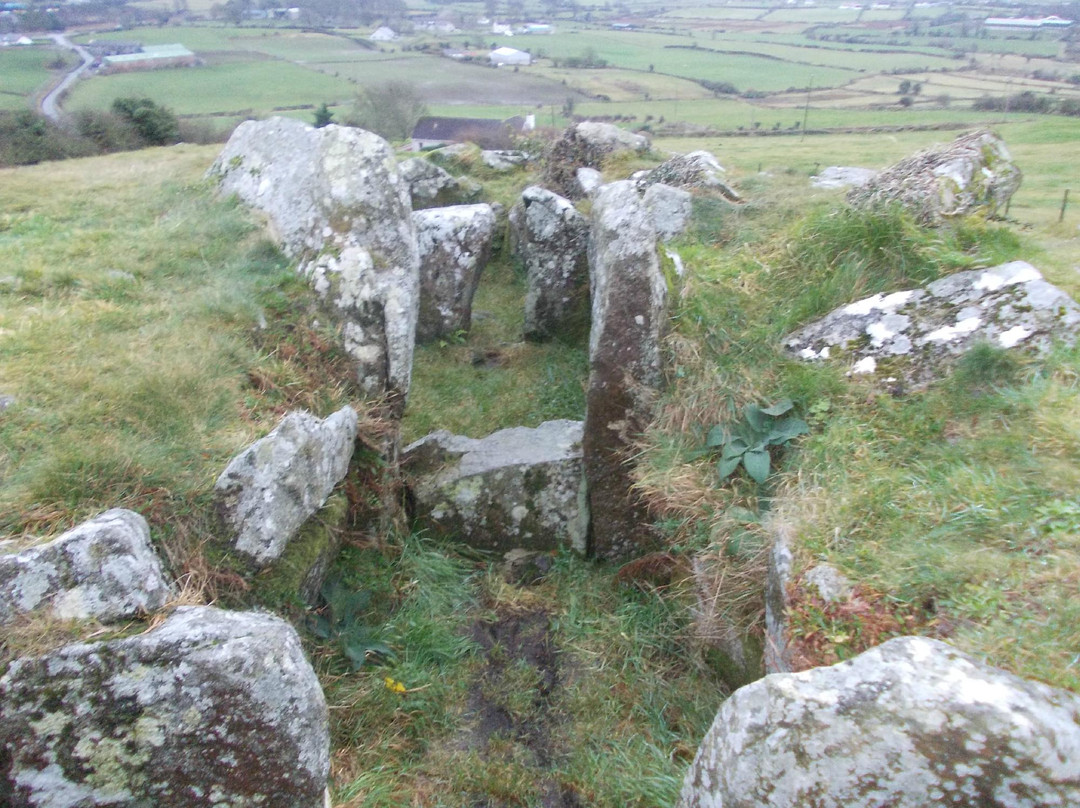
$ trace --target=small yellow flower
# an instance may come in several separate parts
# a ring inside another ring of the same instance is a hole
[[[407,689],[403,683],[388,676],[384,678],[385,686],[390,690],[397,693],[406,693]]]

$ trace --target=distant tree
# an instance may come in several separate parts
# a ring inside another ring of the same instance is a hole
[[[409,138],[418,120],[427,113],[426,103],[413,83],[400,80],[393,80],[365,87],[356,98],[352,108],[345,119],[347,124],[371,131],[390,140],[401,140]]]
[[[897,93],[901,95],[908,95],[911,91],[912,82],[909,80],[904,80],[900,82],[899,87]]]
[[[132,126],[145,145],[168,145],[179,141],[179,121],[171,110],[159,105],[149,98],[137,97],[127,97],[114,100],[112,107],[113,112]]]
[[[914,102],[912,96],[904,96],[899,99],[899,104],[904,107],[910,107]]]
[[[324,101],[316,110],[314,116],[314,124],[315,128],[323,128],[332,122],[333,113]]]

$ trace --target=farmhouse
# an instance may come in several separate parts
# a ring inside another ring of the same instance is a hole
[[[134,53],[108,55],[103,58],[103,72],[112,73],[183,66],[194,66],[198,61],[194,53],[181,44],[170,44],[168,45],[145,46],[141,51]]]
[[[376,42],[386,42],[393,41],[398,39],[398,34],[392,29],[386,26],[381,26],[370,35],[369,40]]]
[[[492,64],[497,66],[510,65],[529,65],[531,62],[531,55],[527,52],[503,46],[490,52],[489,57]]]
[[[490,149],[507,148],[512,145],[512,135],[531,130],[535,127],[535,117],[530,115],[525,117],[516,116],[503,121],[490,119],[438,117],[423,117],[417,123],[412,133],[410,149],[414,151],[439,147],[455,143],[471,142],[483,148]]]
[[[1052,28],[1068,27],[1073,25],[1073,20],[1061,18],[1055,15],[1039,18],[1022,17],[1012,18],[991,17],[986,19],[984,24],[989,27],[1041,28],[1047,27]]]

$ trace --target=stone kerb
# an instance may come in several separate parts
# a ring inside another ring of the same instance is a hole
[[[329,737],[327,707],[316,676],[304,656],[298,635],[287,622],[264,613],[230,612],[210,607],[183,607],[156,628],[138,636],[101,643],[71,645],[49,653],[12,662],[0,683],[0,793],[14,806],[158,806],[165,808],[214,805],[277,808],[323,808],[329,769]]]
[[[18,552],[0,556],[0,626],[25,613],[40,612],[59,619],[95,619],[105,622],[134,618],[161,609],[172,595],[172,590],[150,541],[149,527],[143,517],[129,510],[112,509],[70,530],[48,543]]]
[[[341,325],[343,346],[357,366],[357,379],[364,392],[375,397],[388,393],[392,411],[400,415],[409,389],[419,293],[419,262],[408,185],[400,176],[390,144],[371,132],[332,125],[317,130],[293,119],[276,118],[239,125],[208,173],[219,181],[222,193],[232,193],[267,216],[273,233],[280,239],[286,253],[300,261],[300,271],[308,277],[330,313]]]
[[[661,341],[666,322],[667,290],[657,253],[656,234],[652,218],[630,180],[603,185],[593,198],[589,253],[592,303],[590,341],[590,364],[583,445],[592,519],[592,554],[603,559],[620,559],[639,553],[651,543],[647,509],[633,494],[629,460],[634,439],[642,433],[651,418],[653,402],[662,382]]]
[[[1074,806],[1080,803],[1080,696],[995,669],[938,641],[920,637],[896,638],[839,665],[796,673],[774,674],[738,690],[722,705],[687,774],[677,808],[731,808],[769,805],[844,808],[887,805],[893,808],[924,808],[929,805],[985,806],[995,808],[1026,806]]]

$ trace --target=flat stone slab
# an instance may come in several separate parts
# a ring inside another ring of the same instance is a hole
[[[476,547],[504,552],[514,549],[551,550],[565,545],[584,553],[589,519],[581,451],[582,422],[561,420],[546,422],[535,428],[517,427],[501,430],[480,439],[454,435],[444,430],[427,436],[405,448],[402,458],[418,522],[437,534],[454,537]]]
[[[792,355],[807,361],[833,360],[848,363],[851,374],[902,380],[916,388],[942,376],[955,358],[981,341],[1004,349],[1022,348],[1038,352],[1047,350],[1056,339],[1072,344],[1080,332],[1080,308],[1066,293],[1045,281],[1036,268],[1020,260],[988,269],[959,272],[918,289],[875,295],[840,308],[786,338],[783,344]]]
[[[878,171],[866,168],[841,166],[828,166],[810,179],[811,187],[830,189],[835,188],[842,188],[861,187],[865,185],[878,175]]]
[[[0,556],[0,626],[20,614],[38,611],[60,619],[95,619],[105,622],[122,620],[153,612],[162,607],[172,595],[172,590],[150,541],[149,529],[143,516],[129,510],[112,509],[78,526],[45,544]]]

